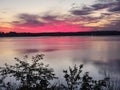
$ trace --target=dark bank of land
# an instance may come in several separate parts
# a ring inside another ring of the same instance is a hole
[[[120,36],[120,31],[91,31],[87,32],[57,32],[49,33],[51,32],[47,33],[24,33],[10,32],[8,33],[0,32],[0,37],[29,37],[33,36],[31,37],[44,36]]]

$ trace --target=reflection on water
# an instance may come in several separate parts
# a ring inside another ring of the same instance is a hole
[[[37,53],[44,53],[45,55],[45,62],[50,64],[50,66],[54,68],[56,73],[57,73],[57,76],[62,76],[61,74],[62,70],[74,65],[75,64],[79,65],[79,64],[83,63],[85,68],[83,69],[86,71],[90,71],[91,74],[97,78],[100,78],[104,76],[104,72],[102,71],[106,70],[109,74],[110,73],[112,78],[117,78],[117,80],[120,80],[119,74],[120,76],[120,69],[119,71],[120,65],[120,37],[20,37],[18,38],[0,38],[0,65],[4,65],[6,62],[10,64],[13,64],[14,62],[13,58],[16,57],[20,57],[27,54],[29,55],[33,55]]]

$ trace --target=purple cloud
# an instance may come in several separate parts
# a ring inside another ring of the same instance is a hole
[[[52,21],[56,20],[57,16],[58,15],[54,16],[56,15],[45,15],[41,17],[43,19],[49,21],[54,20]]]
[[[108,11],[111,12],[115,12],[120,11],[120,0],[115,0],[113,1],[114,0],[111,1],[106,3],[104,2],[105,3],[101,2],[97,4],[95,4],[91,6],[93,9],[93,10],[97,10],[104,9],[108,8]],[[105,1],[106,1],[107,0],[105,0]]]
[[[60,20],[56,19],[60,16],[58,15],[53,15],[45,14],[44,16],[36,15],[29,14],[25,13],[27,14],[21,14],[17,15],[18,20],[17,21],[13,21],[12,24],[22,26],[32,26],[30,27],[37,26],[43,26],[47,24],[51,24],[51,22],[54,23],[63,21],[64,23],[64,20]]]
[[[102,9],[109,7],[109,4],[104,4],[98,3],[100,4],[96,4],[92,5],[93,10],[97,10]]]
[[[30,27],[37,26],[43,26],[45,23],[39,20],[40,18],[40,16],[38,15],[25,14],[21,14],[16,17],[20,20],[16,21],[13,21],[13,24],[21,26],[32,26]]]
[[[120,12],[120,4],[118,5],[117,5],[109,9],[109,11],[114,12]]]
[[[108,0],[107,1],[107,3],[104,2],[104,4],[102,1],[98,3],[92,5],[88,7],[87,6],[82,8],[83,9],[74,9],[70,11],[72,15],[84,15],[82,16],[88,15],[94,13],[94,11],[97,11],[103,9],[108,9],[108,12],[115,12],[115,13],[120,11],[120,0],[117,0],[108,2]],[[105,0],[105,1],[106,1],[107,0]]]
[[[79,10],[80,9],[75,10],[77,9],[71,10],[71,12],[74,16],[75,15],[87,15],[92,13],[92,9],[89,7],[83,7],[83,8]]]
[[[81,8],[79,8],[75,9],[77,8],[72,8],[71,12],[70,10],[71,14],[71,15],[78,16],[76,21],[79,21],[78,18],[82,18],[84,20],[80,20],[80,21],[84,21],[86,23],[91,23],[89,24],[93,23],[97,23],[102,21],[100,20],[105,20],[105,19],[110,22],[107,24],[102,28],[100,29],[108,30],[106,29],[111,30],[120,30],[120,25],[119,27],[120,23],[120,20],[118,19],[120,14],[119,15],[120,11],[120,0],[110,0],[112,1],[108,0],[97,0],[98,2],[92,5],[87,7],[88,6]],[[100,13],[96,13],[98,12],[100,11]],[[113,18],[113,20],[110,19]],[[103,9],[103,13],[102,11]]]

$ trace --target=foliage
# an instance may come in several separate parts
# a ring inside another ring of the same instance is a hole
[[[21,87],[29,88],[36,87],[42,87],[42,89],[46,89],[50,83],[49,80],[51,80],[55,78],[55,74],[52,72],[54,72],[52,68],[49,68],[49,65],[44,65],[44,63],[40,62],[43,58],[43,56],[45,55],[42,54],[38,55],[32,56],[32,60],[31,58],[32,63],[29,63],[27,62],[28,56],[26,56],[25,55],[24,60],[20,60],[19,58],[15,58],[15,59],[17,62],[16,64],[12,66],[12,65],[5,64],[5,67],[1,67],[0,70],[0,74],[5,77],[9,76],[11,77],[13,76],[17,79],[15,80],[20,80],[21,84]]]
[[[81,68],[82,70],[83,65],[80,65],[79,70],[76,66],[76,64],[73,68],[73,70],[70,66],[69,69],[69,75],[67,70],[63,70],[64,75],[65,73],[64,77],[66,82],[67,82],[68,88],[69,90],[73,90],[78,87],[78,86],[80,83],[80,79],[81,79],[80,75],[82,71]]]
[[[68,90],[75,90],[79,88],[81,89],[79,90],[103,90],[103,88],[107,86],[107,81],[108,83],[109,78],[107,78],[107,77],[102,80],[97,80],[99,81],[92,79],[94,78],[90,77],[88,72],[84,72],[86,73],[82,75],[81,76],[82,72],[83,65],[80,65],[79,68],[75,65],[73,68],[69,67],[69,73],[68,70],[65,70],[63,71],[65,75],[64,76],[66,83],[67,81]]]
[[[32,56],[31,60],[28,61],[29,57],[27,56],[28,55],[24,56],[23,60],[18,59],[20,58],[15,58],[16,61],[15,65],[11,65],[5,64],[5,67],[0,67],[0,75],[2,76],[0,82],[1,84],[2,82],[2,87],[5,87],[6,89],[7,90],[103,90],[107,85],[107,81],[108,83],[109,78],[105,78],[102,80],[94,80],[91,76],[90,77],[88,72],[82,73],[83,64],[78,67],[76,65],[72,68],[73,67],[69,67],[69,70],[63,70],[65,81],[67,85],[61,84],[55,83],[57,84],[52,85],[50,84],[50,80],[56,79],[54,72],[55,71],[51,68],[49,68],[49,65],[46,65],[42,62],[44,54],[38,54],[38,55]],[[20,86],[15,89],[15,86],[12,86],[11,82],[4,83],[4,79],[7,77],[13,77],[18,81],[20,81]],[[0,89],[1,90],[1,87]]]

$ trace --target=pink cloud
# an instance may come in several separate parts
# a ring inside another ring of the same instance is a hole
[[[58,22],[51,24],[47,24],[43,26],[31,27],[21,25],[23,26],[19,26],[19,25],[14,26],[14,31],[17,32],[29,32],[34,33],[49,32],[80,32],[91,31],[92,29],[93,28],[89,28],[78,25],[73,24],[65,22]]]

